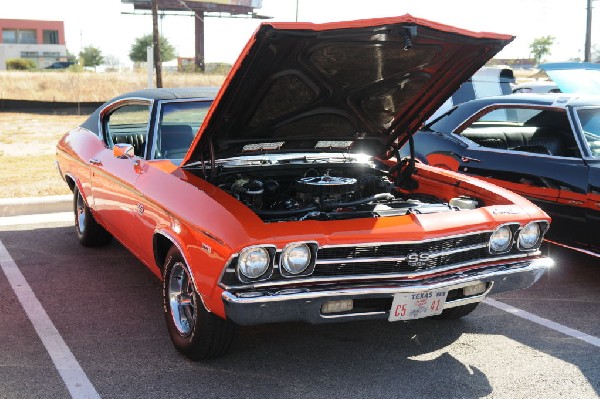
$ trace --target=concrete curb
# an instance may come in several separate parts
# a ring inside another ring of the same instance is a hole
[[[56,196],[21,198],[0,198],[0,217],[6,217],[24,215],[41,214],[45,214],[61,212],[67,212],[72,211],[73,203],[73,197],[70,195],[56,195]]]

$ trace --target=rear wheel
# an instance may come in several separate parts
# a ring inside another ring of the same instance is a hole
[[[449,320],[461,318],[469,314],[475,310],[479,304],[478,302],[465,305],[447,309],[446,309],[439,315],[435,318]]]
[[[169,333],[173,344],[180,353],[193,360],[199,360],[220,357],[226,353],[233,339],[234,325],[231,321],[225,320],[209,312],[205,307],[195,288],[188,266],[176,247],[172,247],[168,252],[164,268],[163,279],[163,296],[164,312]]]
[[[85,201],[77,186],[75,186],[74,191],[73,207],[74,211],[76,232],[81,245],[88,247],[104,246],[110,243],[113,237],[100,225],[96,221]]]

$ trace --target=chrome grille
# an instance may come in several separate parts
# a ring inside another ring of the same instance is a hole
[[[468,262],[475,259],[480,259],[489,256],[487,247],[475,247],[472,249],[455,253],[439,255],[417,265],[410,265],[405,256],[398,260],[381,260],[374,258],[368,262],[349,262],[346,260],[338,260],[334,263],[322,263],[318,260],[313,276],[330,276],[361,275],[391,273],[401,273],[420,272],[435,268]]]
[[[487,245],[491,233],[481,233],[465,236],[455,237],[425,242],[384,244],[376,245],[366,245],[319,248],[317,259],[347,259],[368,258],[391,257],[404,257],[411,253],[434,252],[438,252],[485,243]]]
[[[379,276],[418,273],[425,273],[429,270],[442,269],[492,258],[487,248],[491,232],[484,232],[460,236],[417,242],[386,243],[323,247],[318,249],[315,268],[311,276],[304,277],[312,280],[322,278],[359,278],[364,275]],[[227,286],[239,286],[240,282],[235,275],[235,269],[237,262],[237,257],[233,257],[220,282]],[[270,278],[263,283],[268,286],[270,283],[302,281],[303,277],[291,279],[282,276],[276,267]],[[426,254],[426,261],[412,262],[408,260],[409,256]],[[279,252],[273,261],[276,266],[279,262]]]

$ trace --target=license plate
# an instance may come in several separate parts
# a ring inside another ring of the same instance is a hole
[[[447,295],[447,291],[443,290],[436,290],[417,293],[408,293],[396,294],[395,293],[388,321],[408,320],[417,319],[437,315],[442,313]]]

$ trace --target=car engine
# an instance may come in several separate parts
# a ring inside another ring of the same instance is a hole
[[[249,207],[264,221],[317,220],[337,220],[357,218],[394,216],[412,213],[431,213],[457,211],[461,209],[432,196],[422,195],[403,196],[396,189],[394,183],[385,172],[375,168],[355,167],[324,167],[280,168],[271,167],[255,168],[250,171],[220,173],[218,187],[227,192]]]

